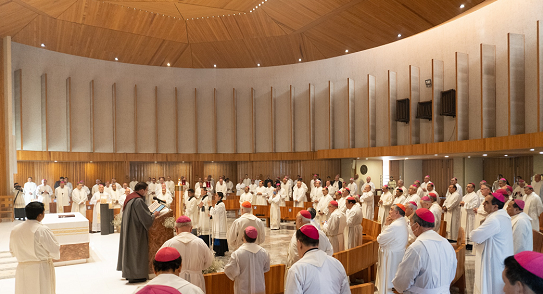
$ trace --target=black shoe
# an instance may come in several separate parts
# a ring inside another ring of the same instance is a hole
[[[147,278],[143,278],[141,279],[130,279],[129,278],[128,283],[141,283],[147,281]]]

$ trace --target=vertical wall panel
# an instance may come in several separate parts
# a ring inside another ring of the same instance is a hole
[[[171,106],[176,105],[175,97],[176,93],[175,88],[165,87],[158,87],[157,93],[158,131],[158,153],[176,153],[176,144],[175,140],[176,128],[175,121],[176,123],[176,108]]]
[[[117,109],[117,104],[116,99],[117,101],[117,96],[116,83],[113,83],[111,91],[112,99],[112,109],[113,123],[112,127],[113,135],[113,152],[117,153],[117,127],[116,123]]]
[[[290,152],[291,134],[292,129],[291,122],[290,99],[291,91],[290,87],[274,87],[273,89],[275,93],[274,106],[274,113],[273,117],[274,125],[274,143],[275,147],[274,152]]]
[[[254,144],[253,123],[252,117],[253,115],[253,107],[252,88],[235,88],[236,104],[236,149],[238,153],[253,153]]]
[[[94,123],[94,140],[95,152],[113,152],[113,132],[112,128],[113,124],[113,120],[112,97],[110,84],[105,84],[104,80],[98,80],[94,82],[94,115],[93,119]],[[144,112],[139,115],[138,120],[145,121],[146,112]],[[154,102],[153,96],[145,97]],[[154,132],[151,133],[143,132],[140,134],[145,134],[154,135]],[[151,105],[154,112],[154,104]],[[154,121],[150,124],[154,127]],[[154,118],[153,114],[152,118]]]
[[[66,111],[66,150],[70,152],[72,151],[71,143],[72,133],[72,129],[71,127],[72,121],[71,108],[72,110],[71,103],[71,98],[72,92],[71,83],[71,79],[70,77],[66,79]]]
[[[233,110],[232,119],[232,131],[233,139],[232,137],[233,147],[234,153],[237,153],[237,106],[236,91],[234,87],[232,90],[232,106]]]
[[[377,132],[376,123],[376,81],[375,76],[367,74],[368,82],[368,109],[367,113],[368,119],[368,147],[376,147],[376,130]]]
[[[198,89],[197,104],[196,108],[197,116],[198,147],[198,153],[214,153],[213,143],[214,129],[213,124],[214,120],[213,115],[213,88],[204,88],[202,89]]]
[[[270,87],[270,122],[271,132],[270,130],[271,138],[271,145],[270,143],[271,152],[276,152],[276,131],[277,129],[275,124],[276,120],[275,121],[276,105],[276,91],[274,87]]]
[[[42,133],[41,142],[41,151],[48,151],[48,122],[47,113],[48,107],[47,103],[48,95],[48,87],[47,74],[43,74],[41,77],[41,135]]]
[[[309,92],[308,96],[309,104],[309,125],[310,139],[309,141],[310,151],[315,151],[316,149],[315,139],[316,135],[315,130],[316,126],[315,113],[315,87],[313,84],[309,84]]]
[[[417,66],[410,65],[409,70],[409,75],[410,107],[410,144],[420,144],[420,123],[419,119],[416,119],[416,112],[420,98],[420,70]]]
[[[349,134],[349,138],[347,148],[355,148],[356,136],[356,112],[355,87],[355,83],[354,79],[348,78],[347,82],[348,84],[347,94],[348,96],[348,118]]]
[[[22,113],[22,70],[20,69],[14,72],[13,77],[13,96],[14,110],[15,126],[16,142],[17,150],[23,150],[23,136],[22,132],[23,132],[22,128],[23,124]]]
[[[337,149],[348,148],[349,144],[349,121],[348,88],[348,79],[341,79],[333,83],[331,99],[331,117],[332,125],[331,129],[333,149]]]
[[[538,131],[543,131],[543,111],[540,110],[543,106],[543,21],[537,21],[537,79],[538,83],[537,87],[538,97]]]
[[[254,111],[248,113],[250,118],[251,114],[254,113],[254,146],[255,152],[272,152],[273,125],[271,123],[273,119],[271,115],[273,110],[272,103],[272,93],[268,87],[254,90],[253,98],[254,102],[253,104]],[[251,133],[251,129],[249,129],[249,134]]]
[[[494,45],[481,44],[481,109],[482,131],[482,138],[496,137],[496,46]]]
[[[234,146],[235,126],[235,115],[236,115],[232,97],[232,92],[228,89],[216,89],[216,108],[217,114],[216,118],[217,124],[216,128],[217,130],[217,153],[234,153]]]
[[[67,151],[66,146],[66,87],[65,78],[61,77],[59,72],[55,71],[47,74],[47,117],[48,125],[47,129],[48,147],[48,151]]]
[[[329,80],[328,87],[328,102],[327,100],[328,113],[327,117],[328,121],[328,145],[327,149],[331,149],[336,148],[334,142],[335,144],[334,138],[335,134],[331,131],[336,129],[335,128],[333,113],[335,108],[333,103],[334,99],[334,84],[330,81]]]
[[[91,139],[90,144],[92,153],[93,152],[95,152],[95,124],[94,120],[95,106],[95,84],[93,79],[89,84],[90,92],[90,98],[89,96],[90,106],[89,110],[90,114],[90,129]],[[137,117],[137,113],[133,116]],[[135,101],[135,104],[137,104],[137,101]]]
[[[196,110],[195,99],[194,97],[195,93],[194,88],[186,87],[178,88],[178,144],[180,153],[196,153],[197,151],[195,148],[195,116]]]
[[[294,114],[293,108],[294,108],[295,88],[291,85],[290,85],[289,106],[290,127],[289,132],[289,151],[292,152],[294,151],[294,141],[293,141],[295,133]]]
[[[388,92],[389,114],[389,146],[397,146],[397,122],[395,121],[396,115],[397,88],[396,72],[388,70]]]
[[[135,153],[135,129],[133,117],[135,112],[134,93],[134,89],[130,83],[121,83],[115,84],[116,102],[116,131],[115,133],[117,149],[117,153]]]
[[[520,34],[516,34],[508,33],[508,83],[509,105],[509,135],[521,134],[525,133],[525,44],[524,35]]]
[[[432,110],[433,142],[444,142],[444,117],[440,115],[441,109],[441,93],[444,89],[444,65],[443,61],[439,60],[432,59]]]
[[[292,97],[293,103],[292,111],[293,115],[293,151],[298,152],[307,151],[311,151],[311,122],[310,124],[311,117],[310,112],[311,112],[309,96],[309,87],[305,84],[301,84],[295,88],[293,87],[293,93]]]
[[[147,85],[145,86],[137,86],[137,134],[136,138],[137,142],[137,153],[156,153],[156,117],[155,112],[155,86]]]
[[[72,135],[71,142],[71,148],[73,152],[88,152],[92,151],[92,120],[91,116],[92,112],[92,102],[90,92],[90,85],[89,81],[80,78],[72,77],[71,82],[72,89],[71,114],[72,118],[71,123],[71,131]],[[133,117],[133,112],[129,113],[129,117]],[[133,106],[133,98],[131,104]],[[26,108],[25,110],[25,117],[26,115]]]
[[[468,55],[464,53],[456,52],[456,95],[457,109],[456,113],[457,133],[457,140],[468,140],[469,138],[469,66],[469,60]]]

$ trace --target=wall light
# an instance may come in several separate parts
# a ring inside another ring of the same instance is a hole
[[[543,154],[543,150],[542,152],[539,152],[539,154]]]
[[[488,156],[486,155],[488,154],[483,154],[484,157]]]
[[[506,157],[509,155],[506,155],[508,154],[504,155]]]
[[[446,155],[443,157],[447,158],[450,156]]]
[[[432,80],[430,79],[426,79],[425,82],[426,87],[428,88],[432,87]]]

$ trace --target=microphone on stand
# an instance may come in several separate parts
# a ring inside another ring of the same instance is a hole
[[[166,204],[166,202],[160,199],[155,196],[153,196],[153,199],[159,202],[159,203]]]

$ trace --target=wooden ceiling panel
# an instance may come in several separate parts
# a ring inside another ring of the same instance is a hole
[[[239,29],[232,26],[227,27],[220,17],[212,17],[211,18],[188,20],[186,21],[188,33],[188,39],[190,43],[214,42],[221,41],[227,41],[232,40],[241,36]],[[240,16],[230,16],[230,18],[235,18]],[[230,33],[229,28],[232,32],[232,34]]]
[[[393,0],[423,17],[433,26],[439,25],[445,21],[454,17],[466,10],[467,10],[485,1],[483,0],[450,0],[446,1],[436,0]],[[460,6],[463,3],[465,7],[461,10]]]
[[[181,16],[174,2],[131,2],[117,1],[113,2],[108,0],[109,3],[134,8],[148,12],[153,12],[162,15],[162,14],[173,17],[180,18]]]
[[[23,5],[23,6],[27,5],[36,9],[48,15],[56,18],[66,10],[78,0],[13,0],[16,2]]]
[[[245,67],[255,67],[256,65],[255,61],[253,60],[249,51],[242,40],[235,40],[231,41],[215,42],[191,44],[193,63],[193,68],[213,68],[215,63],[218,68]]]
[[[205,7],[214,8],[218,8],[230,10],[234,10],[240,12],[248,12],[250,8],[254,7],[263,1],[255,0],[179,0],[179,3],[194,5]],[[210,16],[209,14],[205,16]]]
[[[280,26],[265,13],[250,13],[237,16],[235,19],[239,25],[244,38],[260,38],[265,37],[278,36],[287,34]]]
[[[159,15],[134,8],[109,3],[105,3],[93,0],[80,0],[60,16],[59,19],[72,22],[131,33],[134,34],[158,38],[185,43],[187,42],[185,21],[177,18]]]
[[[175,64],[178,60],[188,48],[188,43],[181,43],[170,41],[164,40],[160,45],[155,53],[147,65],[162,66],[167,66],[167,63]]]
[[[2,5],[0,5],[0,37],[11,36],[15,34],[36,17],[38,14],[18,4],[13,2],[9,2]]]
[[[222,16],[226,16],[240,13],[244,14],[242,11],[227,9],[195,5],[180,3],[175,3],[176,6],[180,14],[186,19],[199,18],[199,19],[204,18],[212,18]]]
[[[191,46],[189,43],[187,47],[176,61],[175,59],[171,64],[172,67],[189,68],[193,67],[192,60],[192,51]]]

